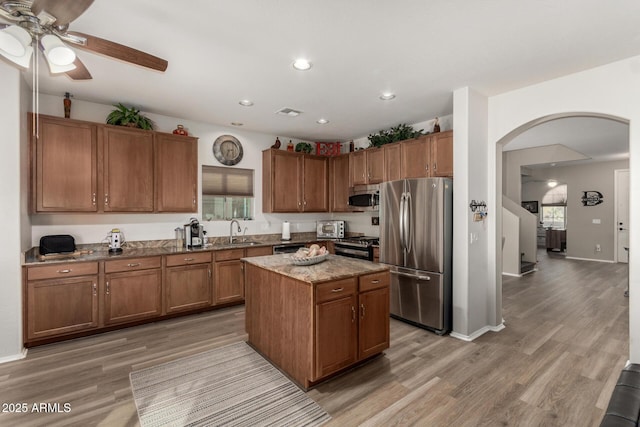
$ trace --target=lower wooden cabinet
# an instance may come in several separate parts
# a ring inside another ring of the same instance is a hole
[[[359,321],[358,328],[359,332],[358,347],[358,359],[364,359],[368,357],[379,353],[389,347],[389,291],[388,286],[384,288],[366,292],[362,292],[358,295],[359,311]]]
[[[165,279],[164,287],[165,309],[166,314],[192,310],[209,306],[212,302],[212,252],[199,252],[171,255],[165,257]]]
[[[214,264],[214,305],[226,304],[232,302],[243,301],[245,297],[244,265],[240,258],[256,256],[272,255],[272,249],[269,245],[268,247],[259,247],[243,248],[224,250],[214,252],[215,263]]]
[[[155,269],[105,274],[104,309],[104,322],[105,326],[137,321],[162,315],[161,284],[161,269]]]

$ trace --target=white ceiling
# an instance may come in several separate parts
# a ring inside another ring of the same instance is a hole
[[[183,2],[163,0],[97,0],[69,29],[116,41],[167,59],[170,65],[164,74],[78,50],[78,55],[93,75],[93,81],[78,82],[62,76],[43,75],[40,81],[41,92],[58,95],[68,91],[78,99],[108,104],[122,102],[153,113],[223,125],[241,121],[244,129],[308,140],[350,140],[401,123],[413,123],[452,113],[452,91],[468,85],[485,94],[492,95],[640,54],[640,1],[562,0],[515,1],[511,0],[422,0],[378,1],[246,0],[228,1],[194,0]],[[291,63],[300,56],[313,62],[313,69],[302,73],[293,69]],[[273,113],[284,106],[304,112],[293,119]],[[377,97],[386,90],[396,93],[396,99],[384,102]],[[254,101],[254,107],[242,107],[237,102],[245,98]],[[320,117],[331,121],[325,125],[315,123]]]

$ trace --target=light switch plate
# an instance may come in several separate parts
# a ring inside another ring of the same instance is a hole
[[[595,224],[601,224],[601,219],[592,219],[592,223]]]
[[[371,218],[371,225],[379,225],[379,217],[375,216]]]

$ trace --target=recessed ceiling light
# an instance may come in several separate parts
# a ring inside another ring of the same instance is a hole
[[[243,100],[239,101],[239,104],[246,107],[252,106],[255,104],[250,100],[244,99],[246,100]]]
[[[391,100],[395,98],[396,96],[395,94],[391,93],[384,93],[378,97],[382,100]]]
[[[311,62],[305,59],[297,59],[293,64],[293,66],[296,70],[303,71],[309,70],[312,66]]]
[[[243,123],[239,122],[231,122],[231,125],[236,126],[243,126]]]
[[[320,119],[316,121],[318,122],[316,123],[321,124],[325,124],[329,123],[329,121],[323,118]]]
[[[558,182],[553,180],[549,180],[551,181],[548,181],[547,185],[552,188],[557,186],[558,184]]]

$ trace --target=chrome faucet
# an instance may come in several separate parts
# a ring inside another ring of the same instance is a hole
[[[237,226],[238,232],[242,232],[242,229],[239,223],[236,219],[233,219],[230,224],[230,238],[229,243],[233,243],[233,224],[235,223]]]
[[[245,227],[243,233],[242,238],[242,242],[246,242],[246,232],[248,231],[248,227]]]

